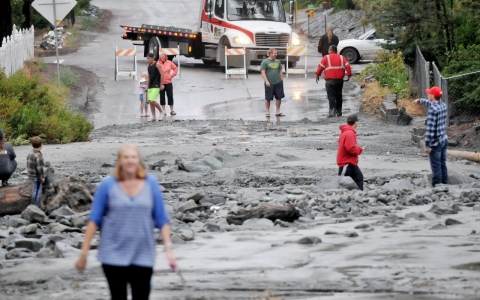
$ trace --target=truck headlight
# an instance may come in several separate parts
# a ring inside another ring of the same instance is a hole
[[[292,40],[292,44],[296,46],[300,45],[301,43],[301,39],[299,38],[293,38]]]
[[[249,39],[243,36],[237,36],[233,38],[233,42],[236,44],[248,44],[250,43]]]

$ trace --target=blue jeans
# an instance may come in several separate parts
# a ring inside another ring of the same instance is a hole
[[[431,151],[429,155],[430,164],[432,171],[432,185],[434,188],[436,184],[448,184],[448,173],[446,163],[446,156],[448,141],[444,141],[443,143],[439,143],[439,145],[435,147],[431,147]]]

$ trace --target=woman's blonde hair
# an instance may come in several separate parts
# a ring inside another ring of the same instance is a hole
[[[332,40],[333,34],[333,30],[330,26],[327,30],[328,43],[330,44]]]
[[[141,75],[142,78],[147,78],[148,75],[147,72],[142,72]]]
[[[147,175],[147,171],[141,158],[140,153],[138,149],[135,145],[129,144],[120,148],[117,154],[117,158],[116,165],[114,172],[114,176],[118,181],[122,181],[125,180],[125,179],[120,162],[120,159],[124,150],[129,149],[133,149],[136,151],[139,158],[139,163],[137,167],[137,171],[136,176],[137,179],[145,179]]]

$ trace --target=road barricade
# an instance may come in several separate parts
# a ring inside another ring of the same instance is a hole
[[[133,49],[119,49],[115,46],[115,80],[118,80],[118,77],[123,76],[128,76],[135,80],[137,79],[137,66],[136,47]],[[133,70],[119,70],[119,63],[118,58],[121,57],[131,57],[129,56],[133,56]]]
[[[232,49],[227,49],[226,45],[225,48],[225,75],[227,80],[229,76],[234,75],[244,75],[245,80],[247,77],[246,56],[246,52],[245,48],[241,49],[236,48]],[[245,67],[241,68],[228,69],[228,56],[243,56],[244,58],[244,66]]]
[[[286,73],[287,79],[289,74],[305,74],[305,78],[307,78],[307,47],[308,46],[305,45],[301,46],[291,46],[287,47],[286,58]],[[291,56],[297,56],[302,57],[302,55],[305,59],[305,65],[303,69],[289,68],[288,65],[288,58]]]
[[[160,48],[159,51],[159,55],[163,53],[168,54],[166,55],[172,56],[172,55],[177,57],[178,69],[178,74],[181,79],[181,75],[180,56],[180,46],[176,47],[178,48]]]

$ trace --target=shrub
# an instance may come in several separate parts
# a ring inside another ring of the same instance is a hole
[[[68,109],[66,101],[68,94],[66,88],[58,88],[53,84],[41,81],[38,75],[30,76],[23,72],[17,72],[8,78],[0,72],[0,127],[4,130],[10,141],[17,144],[21,144],[30,137],[38,135],[44,137],[48,143],[64,143],[80,141],[85,141],[94,126],[86,120],[84,116],[74,113]]]
[[[61,66],[60,69],[60,79],[63,84],[68,87],[71,87],[75,85],[78,81],[80,76],[76,74],[67,66]],[[55,78],[56,80],[56,75]]]
[[[369,66],[359,75],[359,79],[361,80],[370,74],[372,74],[381,86],[386,86],[399,96],[399,98],[408,98],[410,94],[410,88],[408,82],[408,78],[405,64],[402,58],[402,53],[399,51],[379,51],[379,62],[373,65]]]

